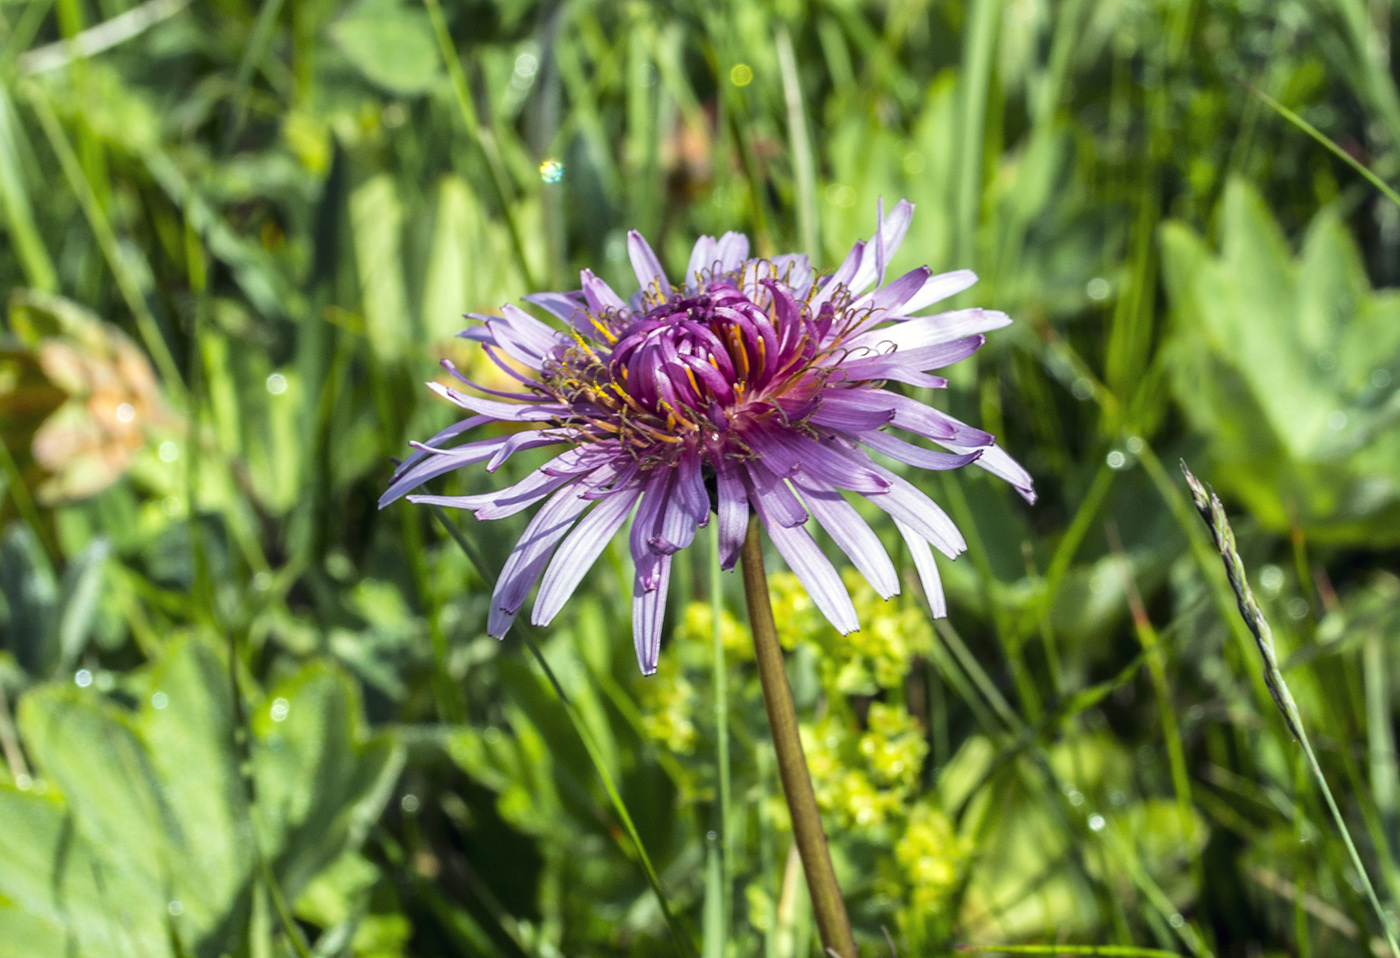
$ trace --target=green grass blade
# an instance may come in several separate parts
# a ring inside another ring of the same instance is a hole
[[[0,204],[3,208],[6,223],[29,285],[46,292],[57,292],[57,276],[51,259],[35,224],[28,194],[25,188],[18,138],[19,130],[12,102],[6,89],[0,85]]]
[[[79,160],[41,88],[32,82],[24,86],[26,97],[39,120],[71,189],[75,194],[126,303],[135,318],[139,333],[164,381],[171,399],[181,405],[185,399],[185,388],[182,375],[151,311],[137,277],[124,258],[111,224],[81,166]]]
[[[958,945],[955,949],[961,952],[991,952],[1007,954],[1036,955],[1079,955],[1102,956],[1106,958],[1179,958],[1178,953],[1160,949],[1132,946],[1104,946],[1056,944],[1054,945]]]
[[[1327,136],[1300,116],[1272,97],[1250,84],[1240,81],[1248,91],[1284,118],[1323,146],[1353,169],[1374,186],[1393,203],[1400,207],[1400,195],[1373,172],[1358,161]]]
[[[979,212],[981,207],[987,108],[995,51],[998,41],[1002,0],[975,0],[967,14],[962,70],[959,77],[961,88],[961,149],[958,160],[957,191],[955,201],[957,231],[955,248],[958,266],[974,269],[977,257]]]
[[[460,62],[438,0],[424,0],[445,66],[448,72],[456,101],[468,133],[485,158],[501,209],[501,214],[511,238],[512,246],[521,273],[530,289],[537,288],[529,262],[521,232],[514,211],[514,193],[493,129],[479,120],[465,73]]]
[[[815,266],[820,267],[819,227],[817,218],[816,177],[812,146],[806,119],[800,82],[791,39],[785,26],[779,26],[775,39],[789,127],[790,149],[796,182],[796,210],[800,248],[805,251]]]
[[[723,932],[725,949],[718,953],[722,956],[727,954],[729,923],[729,889],[735,870],[734,852],[735,828],[731,817],[733,810],[729,737],[728,672],[723,643],[723,597],[718,526],[716,521],[712,526],[709,584],[712,624],[713,669],[716,733],[716,759],[718,766],[720,838],[721,843],[720,880],[724,894]],[[705,941],[708,948],[709,935],[707,930]]]
[[[659,876],[647,852],[634,822],[608,770],[591,732],[576,710],[571,700],[543,655],[530,627],[518,621],[515,627],[556,693],[585,748],[614,809],[630,839],[637,858],[656,897],[669,933],[679,955],[688,956],[693,955],[693,949],[671,910],[661,885]],[[493,582],[497,576],[480,552],[440,506],[430,506],[432,513],[461,549],[486,582]]]
[[[1219,498],[1196,479],[1183,460],[1181,467],[1190,486],[1195,506],[1208,526],[1225,567],[1229,581],[1237,599],[1240,614],[1252,635],[1264,665],[1265,681],[1274,700],[1299,744],[1345,846],[1350,863],[1357,873],[1369,903],[1381,925],[1392,955],[1400,958],[1400,948],[1387,913],[1381,903],[1314,751],[1299,711],[1277,661],[1271,628],[1254,598],[1235,542],[1235,538]]]

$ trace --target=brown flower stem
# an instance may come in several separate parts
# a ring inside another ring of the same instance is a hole
[[[825,951],[841,958],[858,958],[847,912],[838,885],[799,733],[798,721],[778,639],[763,560],[757,519],[751,520],[742,550],[742,573],[759,674],[784,793],[790,812],[794,837],[810,891],[814,916]]]

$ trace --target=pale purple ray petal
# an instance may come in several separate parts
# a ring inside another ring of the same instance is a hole
[[[548,355],[556,345],[569,342],[556,330],[512,304],[504,304],[501,308],[501,318],[509,324],[512,331],[532,348],[543,355]]]
[[[875,282],[877,287],[884,283],[887,265],[884,237],[884,222],[885,218],[883,200],[882,196],[877,198],[877,230],[873,240],[875,248],[876,277]]]
[[[878,537],[851,504],[832,486],[808,477],[798,477],[792,481],[813,517],[879,594],[886,599],[899,593],[899,581],[895,568]]]
[[[876,311],[876,321],[880,321],[901,310],[910,298],[922,288],[931,273],[929,267],[920,267],[896,279],[882,288],[878,288],[857,304],[867,306]]]
[[[491,330],[485,325],[468,327],[457,333],[455,337],[490,345],[496,346],[498,345]],[[479,314],[465,314],[465,318],[489,319],[493,317],[483,317]]]
[[[515,452],[557,444],[566,440],[560,435],[551,431],[537,430],[514,433],[509,436],[498,452],[494,454],[488,462],[486,468],[488,472],[496,472]]]
[[[459,421],[441,431],[430,438],[397,465],[391,482],[395,480],[404,472],[430,454],[426,449],[439,447],[443,442],[475,427],[492,421],[490,417],[475,415]]]
[[[450,359],[444,358],[439,361],[439,365],[450,375],[464,385],[479,392],[498,397],[531,403],[540,401],[541,395],[535,392],[509,391],[498,390],[472,380],[462,373]]]
[[[995,443],[976,448],[981,454],[975,464],[992,474],[1010,483],[1029,504],[1034,504],[1037,498],[1032,477],[1026,470]],[[967,447],[945,442],[941,444],[957,451],[969,451]]]
[[[470,396],[436,382],[428,382],[428,388],[461,407],[490,417],[495,420],[520,422],[543,421],[560,418],[568,415],[568,408],[559,404],[549,403],[524,404],[502,402]]]
[[[648,557],[647,564],[653,567],[645,570],[638,566],[633,595],[633,622],[634,644],[640,668],[644,675],[651,675],[656,672],[671,569],[672,557],[668,555]],[[648,581],[655,583],[649,587],[644,583]]]
[[[819,289],[810,298],[810,309],[814,315],[820,310],[821,306],[840,290],[847,289],[859,270],[864,257],[866,244],[862,241],[856,243],[846,258],[833,274],[819,282]]]
[[[790,478],[799,472],[842,489],[868,494],[884,492],[890,484],[872,470],[862,468],[852,459],[863,454],[836,451],[830,446],[797,434],[756,431],[745,438],[757,453],[763,457],[765,466],[776,474]]]
[[[882,326],[856,335],[844,344],[851,350],[870,349],[884,354],[896,350],[907,353],[915,350],[942,345],[955,340],[1007,326],[1012,322],[1004,312],[973,308],[921,317],[915,317],[893,325]],[[920,369],[934,368],[930,365],[918,365]]]
[[[812,286],[815,277],[808,256],[804,254],[787,254],[777,256],[772,259],[775,275],[785,283],[796,300],[804,300]]]
[[[604,281],[594,275],[590,270],[584,269],[581,273],[582,292],[589,310],[598,313],[610,311],[627,312],[627,306],[618,294]]]
[[[879,228],[870,243],[877,246],[877,255],[863,258],[860,268],[849,284],[853,292],[863,292],[880,278],[885,264],[892,259],[902,243],[912,219],[913,205],[906,200],[901,200],[890,213],[882,218]]]
[[[468,314],[468,318],[480,320],[485,323],[485,327],[470,327],[458,334],[459,338],[471,339],[501,349],[513,359],[535,370],[540,369],[547,351],[537,348],[540,344],[532,342],[529,337],[521,335],[500,317],[481,314]],[[485,329],[488,335],[481,335],[481,329]]]
[[[488,621],[488,635],[502,639],[522,607],[528,593],[541,574],[554,548],[590,503],[579,496],[580,486],[568,486],[558,491],[534,516],[504,564],[493,593]]]
[[[501,518],[520,512],[544,498],[556,489],[570,481],[573,476],[551,476],[537,471],[531,473],[523,480],[505,489],[482,494],[457,496],[418,494],[408,496],[408,501],[417,504],[436,505],[449,508],[457,508],[473,511],[479,520],[484,521]]]
[[[738,561],[747,529],[749,510],[748,492],[736,466],[725,458],[716,462],[717,488],[717,527],[721,565],[726,570],[731,569]]]
[[[965,269],[931,276],[927,280],[922,288],[903,304],[902,310],[907,314],[912,314],[935,303],[968,289],[977,282],[977,276],[973,271]]]
[[[867,497],[870,503],[888,514],[897,521],[902,521],[952,559],[967,550],[963,536],[941,507],[915,486],[895,474],[877,466],[891,482],[891,488],[883,494]]]
[[[949,381],[943,377],[921,372],[914,368],[889,360],[846,370],[850,376],[864,379],[897,382],[930,389],[945,389]]]
[[[975,335],[934,346],[885,353],[877,356],[850,358],[842,364],[841,368],[851,379],[868,380],[895,379],[902,382],[910,381],[899,377],[909,376],[915,379],[922,375],[919,371],[946,367],[972,355],[985,343],[985,336]]]
[[[628,234],[628,247],[629,257],[640,286],[644,291],[655,286],[663,298],[670,293],[670,285],[659,259],[645,239],[637,230],[630,230]]]
[[[711,510],[711,504],[705,487],[700,453],[689,449],[679,460],[676,489],[676,493],[683,501],[695,524],[703,527],[708,524]]]
[[[946,414],[907,397],[889,394],[895,402],[895,414],[891,424],[895,426],[936,441],[950,448],[957,444],[959,452],[991,445],[996,440],[992,435],[969,426]]]
[[[801,525],[789,527],[774,519],[766,510],[767,503],[761,499],[754,499],[754,507],[772,542],[791,570],[797,577],[817,607],[838,631],[845,634],[859,630],[859,621],[850,597],[838,573],[808,532]]]
[[[802,525],[808,518],[808,514],[786,483],[765,466],[761,460],[751,460],[742,464],[741,473],[749,488],[750,498],[757,510],[782,525],[790,527]]]
[[[611,474],[598,469],[599,463],[596,457],[584,457],[577,448],[571,448],[548,462],[513,485],[481,494],[458,496],[410,496],[409,501],[473,510],[482,521],[508,516],[523,510],[572,478],[591,471],[604,478]]]
[[[648,562],[648,558],[660,554],[651,544],[651,539],[658,534],[661,516],[669,498],[668,494],[672,479],[669,470],[655,470],[644,481],[640,504],[634,517],[629,539],[630,550],[634,564],[639,570],[648,569],[648,575],[655,571],[655,563]],[[654,581],[648,578],[647,584],[649,588],[654,586]]]
[[[543,575],[530,620],[537,626],[547,626],[552,621],[630,514],[640,494],[640,485],[634,483],[611,493],[582,518],[556,551]]]
[[[444,450],[431,451],[420,450],[421,459],[408,469],[397,472],[390,486],[380,498],[378,505],[381,509],[431,479],[458,468],[486,460],[497,454],[510,437],[497,437]]]
[[[714,237],[702,234],[697,240],[693,248],[684,279],[685,287],[689,292],[695,292],[700,289],[718,263],[717,243]]]
[[[718,241],[716,245],[716,252],[721,272],[731,272],[738,269],[743,262],[748,259],[750,248],[747,236],[731,231],[725,233]]]
[[[658,519],[657,530],[648,541],[653,551],[665,554],[673,554],[689,546],[696,536],[697,524],[678,489],[679,477],[674,477],[665,494],[666,499]]]
[[[928,542],[909,526],[895,519],[896,527],[902,535],[914,561],[933,618],[942,618],[947,616],[946,601],[941,584],[941,578],[933,555]]]
[[[822,395],[820,407],[811,415],[810,420],[813,424],[850,432],[870,430],[894,422],[896,417],[896,405],[892,400],[899,397],[882,390],[857,388],[829,390]]]
[[[540,292],[526,295],[522,299],[540,307],[567,323],[574,326],[576,314],[583,309],[584,301],[580,292]]]
[[[889,456],[898,461],[924,469],[935,470],[947,470],[961,467],[976,461],[983,452],[980,448],[964,454],[944,453],[926,449],[883,432],[873,431],[858,435],[859,441],[871,449]]]

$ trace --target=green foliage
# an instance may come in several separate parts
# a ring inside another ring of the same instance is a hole
[[[237,953],[252,915],[268,912],[270,894],[292,901],[313,878],[342,853],[356,848],[380,813],[403,763],[402,751],[386,738],[365,739],[356,691],[342,673],[312,664],[271,689],[252,717],[248,769],[236,745],[237,713],[226,668],[210,645],[193,639],[174,645],[146,670],[129,675],[123,690],[139,704],[125,709],[70,683],[43,686],[24,696],[18,724],[34,766],[33,776],[0,788],[7,822],[0,876],[0,927],[11,954],[108,955],[116,948],[151,955]]]
[[[1000,308],[1017,320],[953,373],[940,405],[995,434],[1038,480],[1033,509],[978,472],[906,475],[941,503],[970,539],[967,558],[942,565],[951,616],[933,624],[905,567],[904,594],[886,603],[848,571],[863,629],[839,636],[776,564],[770,579],[819,797],[864,953],[945,954],[952,945],[1055,941],[1205,955],[1355,955],[1379,930],[1262,681],[1226,584],[1168,464],[1180,455],[1223,492],[1293,695],[1384,902],[1400,901],[1396,616],[1400,209],[1235,81],[1244,77],[1389,182],[1400,167],[1400,117],[1386,4],[1046,0],[627,4],[534,2],[6,0],[0,3],[0,452],[0,955],[416,956],[809,955],[814,939],[774,769],[738,588],[721,579],[718,686],[706,545],[678,555],[661,674],[643,681],[631,661],[627,548],[610,549],[540,645],[570,709],[518,642],[483,635],[490,583],[429,517],[407,505],[376,510],[392,461],[454,417],[422,387],[444,357],[492,387],[508,378],[455,335],[464,320],[539,288],[570,289],[580,267],[627,286],[626,229],[640,228],[674,267],[699,233],[746,231],[764,254],[803,245],[827,269],[871,229],[877,199],[915,201],[913,227],[891,270],[975,268],[982,281],[952,305]],[[436,491],[480,493],[515,480],[540,461],[524,454],[498,470],[443,477]],[[462,530],[488,566],[498,568],[526,517]],[[675,922],[668,924],[613,795],[628,812]],[[872,527],[901,555],[885,515],[871,509]]]
[[[1262,522],[1282,531],[1297,523],[1316,541],[1382,546],[1400,543],[1400,457],[1400,296],[1372,290],[1355,243],[1333,209],[1321,210],[1306,230],[1296,262],[1262,198],[1246,184],[1235,180],[1225,190],[1220,213],[1220,256],[1214,256],[1204,241],[1179,223],[1163,227],[1164,267],[1180,323],[1169,353],[1175,395],[1198,430],[1209,439],[1220,485],[1245,501]]]

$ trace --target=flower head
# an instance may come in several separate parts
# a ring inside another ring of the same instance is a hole
[[[984,343],[983,333],[1011,322],[1003,313],[977,309],[915,315],[976,282],[970,270],[936,275],[921,267],[886,284],[885,269],[908,229],[913,206],[902,200],[831,275],[817,276],[803,254],[753,259],[744,236],[700,237],[679,284],[672,284],[653,251],[636,231],[629,234],[629,255],[641,289],[626,301],[586,269],[577,292],[536,294],[525,298],[564,322],[558,329],[509,304],[460,335],[473,340],[520,385],[510,393],[479,386],[444,365],[479,396],[435,383],[429,388],[474,414],[422,444],[397,470],[381,506],[455,468],[482,462],[493,471],[516,450],[562,445],[561,453],[515,485],[479,496],[410,495],[409,500],[467,509],[483,520],[508,516],[544,500],[505,564],[491,600],[488,632],[503,637],[538,580],[532,622],[548,625],[612,538],[632,516],[630,546],[636,572],[633,594],[634,643],[643,672],[655,671],[672,559],[715,516],[724,567],[738,560],[751,508],[820,611],[843,633],[860,628],[843,580],[804,526],[814,518],[882,597],[900,590],[895,568],[876,535],[842,493],[860,494],[891,516],[909,548],[935,614],[944,614],[943,596],[930,545],[952,558],[965,550],[964,540],[944,511],[913,485],[872,459],[872,451],[924,470],[975,464],[1011,482],[1028,501],[1034,501],[1031,479],[986,433],[886,387],[889,381],[939,389],[947,381],[927,373],[970,355]],[[493,421],[526,425],[522,432],[451,446],[461,432]],[[943,446],[939,452],[894,435],[890,427]]]

